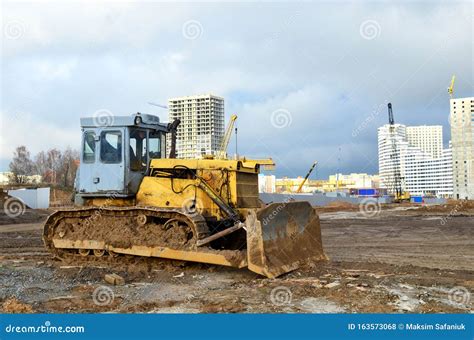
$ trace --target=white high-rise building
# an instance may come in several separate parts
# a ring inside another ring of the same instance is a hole
[[[178,158],[200,158],[204,155],[214,155],[219,148],[224,134],[224,99],[220,97],[210,94],[200,95],[172,98],[168,100],[169,114],[169,118],[170,122],[179,118],[181,122],[177,130],[177,138],[176,149]],[[168,141],[168,149],[169,151],[170,141]]]
[[[443,144],[442,127],[441,125],[429,126],[424,125],[422,126],[406,126],[406,132],[408,143],[412,146],[419,147],[423,151],[428,154],[432,155],[433,158],[438,158],[442,156],[443,150]]]
[[[404,166],[404,182],[406,190],[412,195],[434,195],[440,197],[452,197],[453,193],[452,164],[452,148],[443,149],[441,157],[433,158],[431,154],[426,153],[417,147],[413,147],[409,146],[406,150],[403,164]]]
[[[450,116],[451,134],[453,158],[453,182],[454,198],[461,199],[474,199],[474,97],[468,97],[466,98],[458,98],[450,100]]]
[[[451,148],[442,149],[442,127],[434,126],[424,126],[410,127],[400,124],[395,124],[391,133],[389,124],[378,128],[379,171],[381,186],[386,188],[393,194],[395,190],[395,177],[399,176],[403,190],[408,192],[412,195],[433,195],[445,197],[451,197],[453,192],[452,173],[452,157]],[[441,144],[441,155],[437,150]],[[431,140],[434,145],[429,145],[428,140]]]
[[[383,188],[388,188],[391,193],[395,193],[395,179],[397,175],[400,179],[404,177],[403,168],[401,165],[402,159],[399,154],[408,147],[408,144],[406,134],[406,125],[396,124],[392,127],[393,132],[390,132],[390,125],[386,124],[378,129],[378,150],[379,166],[380,186]],[[396,146],[395,151],[393,145],[394,143]],[[403,180],[402,182],[402,189],[403,187]]]
[[[275,193],[276,191],[276,179],[275,175],[258,174],[258,178],[259,192],[262,193]]]

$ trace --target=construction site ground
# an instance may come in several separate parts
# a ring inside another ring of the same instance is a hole
[[[49,211],[28,210],[21,216],[14,219],[0,214],[0,311],[5,312],[71,313],[83,312],[208,313],[230,312],[249,313],[378,313],[405,312],[428,313],[464,313],[472,311],[474,283],[474,203],[470,202],[433,206],[393,205],[383,206],[381,211],[361,212],[357,206],[344,205],[319,208],[324,248],[330,260],[311,264],[275,279],[264,278],[245,269],[240,270],[210,265],[125,256],[94,258],[77,257],[61,261],[50,256],[44,248],[41,237],[41,225]],[[105,274],[116,274],[124,279],[124,284],[112,285],[104,280]]]

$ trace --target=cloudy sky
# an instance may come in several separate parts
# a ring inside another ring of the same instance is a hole
[[[392,101],[396,122],[413,125],[428,124],[443,125],[445,143],[449,140],[449,98],[446,90],[452,75],[456,74],[455,97],[472,96],[474,92],[473,60],[474,10],[472,2],[430,2],[426,1],[384,2],[273,2],[189,3],[112,1],[92,2],[40,1],[36,2],[2,1],[1,102],[0,170],[6,170],[15,146],[25,144],[33,154],[43,149],[73,147],[78,148],[80,135],[79,117],[93,115],[97,110],[106,109],[118,115],[126,115],[137,111],[156,114],[167,121],[167,110],[146,104],[151,101],[163,104],[172,96],[212,93],[225,97],[226,117],[238,113],[239,153],[252,157],[273,157],[277,164],[277,175],[303,176],[313,161],[318,160],[320,165],[313,177],[322,178],[337,172],[378,172],[376,129],[387,122],[386,104]]]

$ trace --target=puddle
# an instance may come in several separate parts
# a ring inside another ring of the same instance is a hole
[[[346,309],[335,303],[331,301],[324,298],[317,298],[311,297],[303,300],[298,307],[303,311],[311,313],[342,313],[346,312]]]

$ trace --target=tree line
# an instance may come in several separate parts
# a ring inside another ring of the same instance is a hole
[[[41,175],[41,183],[62,186],[66,188],[73,188],[77,169],[79,165],[79,152],[68,147],[63,151],[54,148],[46,151],[41,151],[32,158],[30,153],[26,147],[22,145],[17,147],[14,152],[12,160],[8,166],[12,175],[9,182],[16,184],[28,184],[30,176]]]

